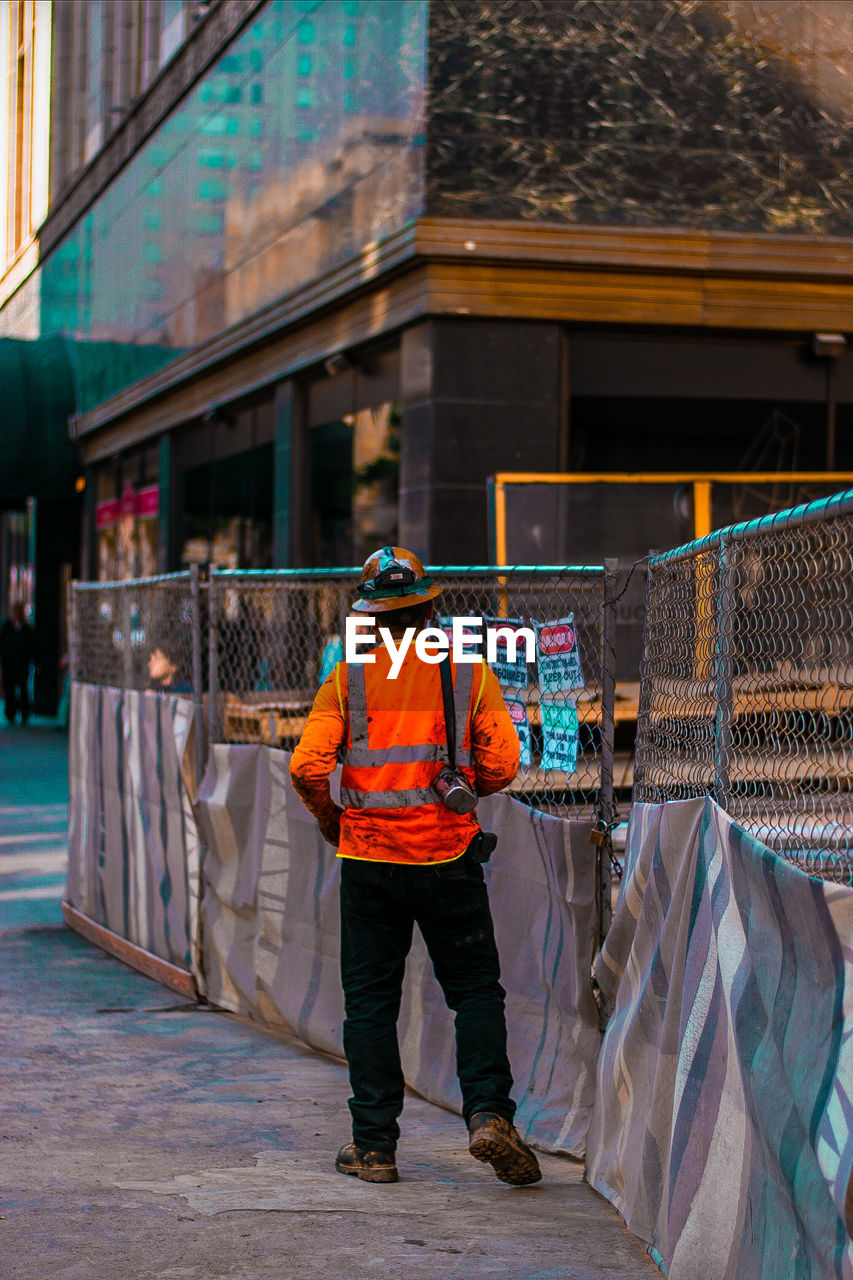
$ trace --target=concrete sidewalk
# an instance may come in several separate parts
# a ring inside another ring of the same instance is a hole
[[[250,1280],[388,1276],[468,1280],[600,1280],[660,1274],[609,1206],[584,1184],[579,1163],[545,1157],[543,1183],[525,1190],[505,1187],[467,1155],[462,1121],[414,1096],[407,1099],[399,1156],[401,1182],[373,1187],[333,1173],[334,1151],[348,1138],[345,1067],[292,1039],[280,1040],[238,1019],[190,1005],[91,947],[60,924],[61,872],[55,867],[64,802],[65,739],[49,726],[0,731],[0,1044],[0,1167],[4,1172],[0,1227],[0,1280],[136,1280],[238,1277]]]

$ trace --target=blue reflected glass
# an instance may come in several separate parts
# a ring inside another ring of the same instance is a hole
[[[424,207],[423,122],[426,64],[426,2],[413,0],[270,0],[0,313],[0,335],[26,337],[62,332],[73,339],[81,412],[281,298],[412,220]]]

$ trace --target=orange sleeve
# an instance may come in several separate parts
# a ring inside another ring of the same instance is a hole
[[[497,792],[508,785],[516,775],[519,765],[520,745],[518,737],[504,702],[499,683],[493,671],[483,664],[484,678],[478,699],[475,691],[475,708],[471,722],[471,742],[475,764],[476,788],[481,797]]]
[[[322,825],[340,812],[331,797],[329,777],[336,767],[339,750],[346,740],[347,726],[341,703],[340,689],[344,682],[336,668],[325,681],[317,693],[305,727],[291,758],[290,775],[295,789],[303,802]]]

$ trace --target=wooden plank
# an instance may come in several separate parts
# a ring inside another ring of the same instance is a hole
[[[523,768],[506,790],[511,793],[543,796],[550,792],[566,790],[572,791],[587,791],[598,787],[599,777],[599,762],[597,757],[591,760],[582,758],[579,762],[581,767],[571,774],[555,770],[543,770],[536,765]],[[629,752],[617,752],[614,756],[614,783],[617,788],[633,785],[633,755]]]
[[[415,224],[416,251],[420,256],[476,260],[497,260],[592,265],[605,269],[616,267],[792,278],[851,280],[853,276],[853,238],[753,232],[696,230],[691,228],[610,226],[558,223],[526,223],[516,220],[453,219],[422,217]]]
[[[225,740],[237,743],[261,743],[278,747],[283,741],[297,739],[303,731],[310,711],[311,703],[302,699],[266,697],[262,700],[249,702],[240,701],[232,693],[226,696],[223,718]]]
[[[838,685],[826,685],[821,687],[771,687],[736,690],[733,702],[733,713],[735,721],[749,716],[793,712],[813,712],[834,716],[853,709],[853,687]],[[650,721],[657,724],[670,720],[711,720],[716,713],[716,699],[708,696],[691,696],[686,690],[680,694],[655,690],[652,693],[650,703]]]
[[[431,314],[467,314],[485,317],[556,320],[570,322],[627,322],[721,327],[808,330],[819,328],[844,331],[853,328],[853,278],[836,282],[792,281],[750,278],[719,278],[662,271],[642,273],[627,271],[479,262],[430,263],[428,267],[428,308]]]
[[[853,752],[828,746],[822,753],[804,751],[799,754],[782,754],[774,750],[733,753],[730,777],[733,783],[765,783],[786,786],[808,782],[827,781],[853,783]],[[655,760],[644,770],[647,780],[654,785],[666,788],[674,784],[711,788],[714,782],[713,760],[677,756],[670,753],[658,753]],[[811,801],[815,804],[817,797],[811,796]],[[708,752],[712,745],[709,739]]]
[[[61,905],[64,918],[69,927],[86,939],[126,965],[190,1000],[196,1001],[199,996],[192,975],[177,966],[151,953],[93,921],[64,900]]]

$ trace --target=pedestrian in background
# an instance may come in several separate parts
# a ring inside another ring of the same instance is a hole
[[[19,709],[23,725],[27,723],[31,710],[28,689],[30,667],[35,664],[37,655],[37,643],[35,629],[26,621],[23,603],[17,602],[12,605],[11,616],[5,620],[0,630],[0,659],[5,697],[5,713],[8,724],[14,723]]]

